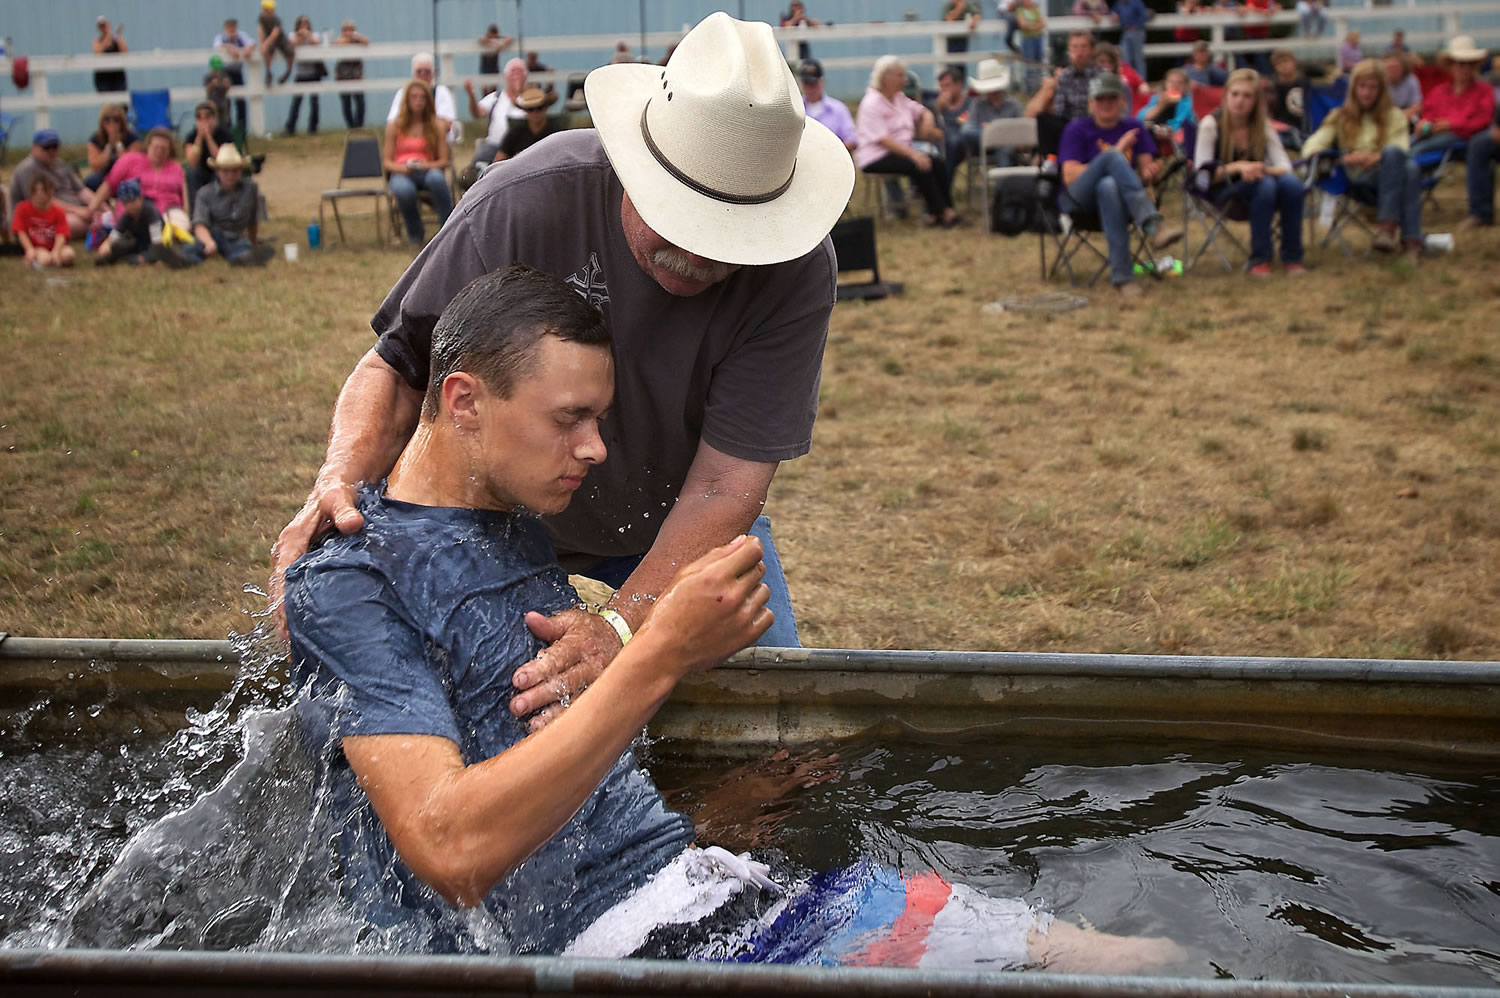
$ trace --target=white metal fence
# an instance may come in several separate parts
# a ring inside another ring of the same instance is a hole
[[[1152,20],[1150,32],[1159,38],[1180,25],[1204,31],[1216,53],[1233,59],[1274,46],[1291,48],[1305,58],[1332,54],[1352,24],[1370,27],[1405,26],[1410,48],[1436,50],[1451,35],[1474,34],[1481,43],[1500,43],[1499,0],[1407,1],[1388,6],[1363,7],[1338,7],[1328,10],[1329,30],[1317,38],[1293,37],[1227,41],[1231,29],[1263,24],[1298,27],[1298,14],[1288,10],[1266,18],[1251,14],[1161,15]],[[31,93],[5,99],[0,109],[12,115],[31,114],[33,128],[50,127],[54,111],[94,107],[125,96],[86,90],[53,93],[55,76],[83,82],[94,70],[178,69],[195,83],[168,87],[174,106],[192,105],[205,94],[198,80],[213,53],[210,49],[134,51],[124,55],[82,54],[30,58]],[[989,53],[981,49],[963,54],[947,52],[947,39],[968,34],[963,23],[901,21],[776,30],[789,59],[795,59],[802,43],[814,45],[827,72],[870,68],[882,43],[914,66],[931,66],[981,58]],[[229,97],[248,101],[250,132],[266,133],[266,101],[272,97],[353,93],[392,94],[408,80],[404,75],[341,81],[329,77],[317,82],[264,86],[260,64],[246,64],[246,85],[232,89]],[[561,82],[592,67],[600,52],[612,50],[616,35],[528,36],[527,47],[546,52],[548,60],[565,66],[575,56],[572,69],[532,75],[537,82]],[[401,60],[433,47],[428,40],[352,47],[323,45],[298,48],[300,60],[329,62],[357,58],[367,62]],[[473,40],[440,42],[439,79],[450,86],[466,77],[458,71],[458,58],[477,58],[481,50]],[[1155,40],[1144,47],[1148,58],[1186,56],[1191,43]],[[1068,16],[1049,19],[1047,27],[1050,36],[1095,27],[1089,19]],[[648,33],[643,39],[648,46],[662,49],[680,39],[681,31]],[[823,51],[862,42],[865,54],[824,56]],[[1385,48],[1385,40],[1366,38],[1366,50],[1374,54]],[[472,75],[476,83],[500,84],[499,77]],[[10,75],[10,59],[0,57],[0,73]],[[385,109],[377,96],[374,108],[377,114]],[[992,26],[984,37],[995,38]]]

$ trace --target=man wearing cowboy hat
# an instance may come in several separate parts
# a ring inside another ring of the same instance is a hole
[[[617,402],[602,431],[611,456],[573,505],[546,522],[564,566],[614,585],[621,628],[596,615],[564,610],[534,627],[550,648],[516,671],[511,709],[538,727],[557,714],[560,695],[594,679],[646,616],[677,567],[745,532],[761,537],[776,624],[763,643],[796,643],[786,584],[761,509],[778,464],[808,451],[837,270],[828,233],[846,205],[855,177],[850,156],[830,130],[807,123],[795,80],[767,24],[740,22],[719,11],[685,35],[666,67],[624,63],[595,69],[585,86],[595,129],[565,131],[487,172],[391,292],[371,323],[380,338],[346,383],[335,411],[327,457],[306,506],[279,536],[273,559],[281,572],[330,526],[350,534],[364,522],[352,503],[358,482],[379,482],[414,428],[428,377],[428,345],[436,319],[458,290],[478,275],[520,261],[560,278],[602,311],[610,325],[617,373]]]
[[[1438,57],[1447,65],[1451,78],[1424,95],[1421,116],[1417,124],[1410,153],[1413,158],[1460,144],[1489,127],[1495,113],[1494,91],[1488,84],[1478,80],[1478,69],[1488,52],[1476,47],[1471,36],[1455,36]]]
[[[979,63],[977,75],[969,79],[969,87],[977,93],[970,99],[964,115],[961,136],[968,155],[977,157],[982,133],[985,126],[995,120],[1022,116],[1022,107],[1008,92],[1011,76],[1009,67],[997,59],[984,59]],[[1001,150],[997,165],[1009,165],[1011,150]]]
[[[199,190],[192,214],[194,241],[181,250],[182,257],[191,262],[200,263],[210,256],[220,255],[232,266],[264,266],[275,252],[271,246],[254,244],[259,199],[258,188],[254,181],[244,177],[246,162],[233,144],[224,144],[208,163],[215,171],[216,179]]]
[[[567,126],[556,118],[549,117],[548,110],[557,98],[556,93],[546,91],[539,87],[528,87],[515,100],[515,106],[526,113],[525,121],[510,128],[493,158],[495,163],[512,158],[554,133],[565,130]]]

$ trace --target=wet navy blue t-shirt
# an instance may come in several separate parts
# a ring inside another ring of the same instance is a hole
[[[336,536],[298,561],[287,573],[286,607],[295,683],[301,689],[310,744],[323,746],[329,767],[328,807],[332,808],[347,895],[376,924],[387,928],[414,916],[429,928],[430,948],[553,953],[692,841],[692,821],[667,809],[655,787],[628,750],[564,829],[488,894],[477,924],[473,913],[461,917],[402,864],[337,746],[343,735],[433,734],[454,741],[467,765],[500,754],[526,736],[523,724],[509,712],[513,670],[535,656],[540,646],[523,622],[526,611],[557,612],[578,602],[537,519],[520,514],[407,504],[369,487],[358,498],[366,527],[352,536]]]

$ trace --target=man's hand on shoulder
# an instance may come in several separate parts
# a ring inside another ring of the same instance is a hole
[[[576,696],[598,677],[622,647],[620,635],[601,617],[581,609],[568,609],[548,617],[536,612],[527,613],[525,620],[532,633],[548,645],[536,657],[515,671],[511,680],[518,693],[511,701],[510,710],[518,717],[534,714],[527,722],[528,730],[535,732],[555,718],[564,708],[563,699]]]
[[[347,534],[354,533],[364,526],[364,518],[355,507],[356,487],[351,483],[320,478],[300,511],[282,531],[272,548],[273,572],[269,581],[270,604],[277,628],[284,640],[287,636],[284,605],[285,573],[296,560],[308,551],[313,542],[331,529]]]

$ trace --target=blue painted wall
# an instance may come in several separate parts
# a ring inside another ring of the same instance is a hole
[[[235,0],[225,3],[196,0],[0,0],[0,34],[13,54],[44,55],[89,52],[97,15],[124,25],[124,35],[133,50],[207,48],[224,17],[233,13],[252,37],[259,0]],[[439,37],[446,39],[473,39],[494,21],[507,33],[529,35],[610,34],[638,45],[641,3],[630,0],[438,0]],[[280,0],[279,12],[288,27],[298,14],[309,14],[316,30],[336,30],[342,19],[353,19],[372,42],[407,41],[432,38],[432,0]],[[652,31],[674,30],[718,9],[776,23],[786,0],[645,0],[646,28]],[[813,17],[837,23],[936,19],[942,0],[806,0]],[[814,46],[814,56],[876,56],[886,52],[923,53],[931,50],[926,40],[895,46],[877,42],[825,43]],[[201,70],[181,69],[131,72],[130,85],[136,88],[191,85],[201,80]],[[94,124],[96,113],[85,110],[54,111],[53,121],[68,141],[82,141]],[[608,51],[540,56],[559,70],[585,70],[608,59]],[[840,70],[829,73],[830,92],[856,99],[866,83],[863,70]],[[93,89],[90,74],[49,76],[52,93],[75,93]],[[368,61],[367,76],[404,76],[406,60]],[[1003,44],[999,31],[985,30],[972,44],[976,54],[999,48]],[[1409,30],[1435,30],[1437,19],[1416,7],[1406,26]],[[280,123],[286,114],[285,97],[267,101],[267,123]],[[341,126],[336,100],[324,99],[323,120],[331,127]],[[1495,19],[1466,17],[1465,26],[1500,26],[1500,0]],[[0,82],[0,111],[15,91],[8,78]],[[477,72],[477,56],[460,60],[459,73]],[[988,26],[995,25],[993,0],[983,0]],[[388,94],[371,94],[371,108],[383,108]],[[1363,0],[1335,0],[1334,7],[1363,7]],[[1071,0],[1051,0],[1049,5],[1060,14]],[[32,126],[26,114],[17,129],[27,135]],[[1383,24],[1372,32],[1384,37],[1394,25]],[[654,60],[664,55],[658,48],[646,53]]]

